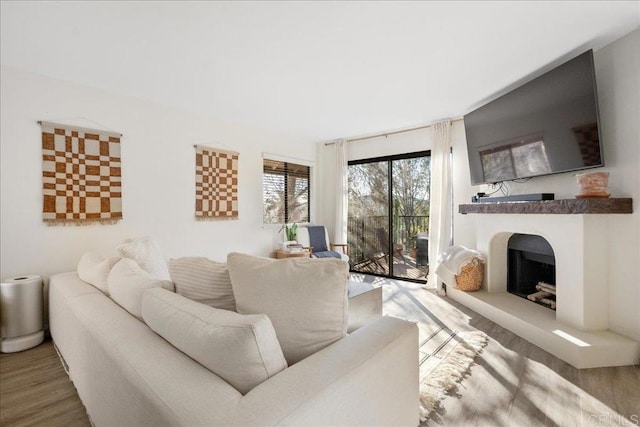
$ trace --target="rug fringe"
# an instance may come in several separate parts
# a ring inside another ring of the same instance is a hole
[[[80,226],[105,225],[114,225],[123,219],[107,219],[85,220],[56,220],[44,219],[43,222],[48,226],[54,227],[59,226],[65,227]]]
[[[469,374],[469,370],[473,364],[477,355],[479,355],[488,342],[488,338],[485,333],[478,331],[464,332],[457,334],[461,341],[456,346],[445,358],[431,373],[421,380],[420,389],[420,416],[421,422],[424,422],[430,415],[435,410],[439,407],[441,401],[448,395],[455,393],[460,382]]]
[[[225,217],[221,216],[217,217],[204,217],[196,216],[195,219],[199,222],[204,222],[213,221],[211,222],[220,221],[229,221],[238,220],[239,218],[238,216],[232,217]]]

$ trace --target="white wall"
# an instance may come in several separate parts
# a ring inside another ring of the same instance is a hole
[[[605,167],[601,170],[610,171],[609,188],[613,197],[633,197],[633,215],[620,215],[610,218],[608,247],[609,259],[609,323],[612,330],[640,341],[640,29],[595,53],[595,60],[605,161]]]
[[[608,272],[609,300],[602,303],[609,304],[609,327],[613,331],[640,342],[640,50],[640,30],[637,30],[594,53],[600,112],[600,118],[605,160],[605,167],[596,169],[610,172],[609,189],[613,197],[633,197],[634,214],[614,215],[608,218],[608,240],[600,242],[608,248]],[[454,243],[474,248],[476,244],[476,227],[482,227],[481,217],[473,215],[462,215],[457,213],[459,203],[469,203],[472,195],[479,191],[488,191],[487,186],[474,187],[470,185],[465,133],[462,121],[453,122],[451,134],[453,150],[454,226]],[[349,160],[430,149],[430,130],[421,130],[413,132],[349,143]],[[571,199],[578,193],[575,172],[535,178],[523,184],[510,183],[511,194],[523,194],[545,192],[555,193],[556,199]],[[325,146],[318,144],[318,164],[326,174],[332,175],[332,166],[327,164]],[[331,212],[331,187],[318,194],[322,197],[325,212]]]
[[[267,256],[275,244],[277,228],[262,228],[262,152],[269,152],[311,161],[315,161],[315,148],[312,142],[222,122],[153,103],[107,93],[94,89],[3,67],[1,73],[1,132],[0,136],[1,182],[1,274],[3,278],[32,273],[47,276],[52,273],[73,270],[81,254],[88,250],[95,250],[105,255],[115,254],[115,247],[126,238],[138,235],[150,235],[158,239],[166,258],[192,255],[206,256],[222,262],[231,250]],[[41,157],[41,134],[38,119],[114,130],[122,133],[123,220],[114,225],[64,226],[47,226],[42,222]],[[195,221],[194,216],[194,169],[195,157],[193,144],[209,145],[239,151],[239,219],[222,221]]]

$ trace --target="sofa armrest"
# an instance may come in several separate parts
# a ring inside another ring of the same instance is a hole
[[[253,389],[240,400],[234,420],[235,425],[417,425],[419,420],[419,392],[418,329],[415,323],[390,317],[382,317],[320,351],[295,364]]]

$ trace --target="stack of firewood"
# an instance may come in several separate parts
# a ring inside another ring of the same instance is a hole
[[[528,299],[532,301],[541,303],[548,306],[555,311],[556,307],[556,286],[551,284],[546,283],[541,281],[536,286],[536,292],[527,296]]]

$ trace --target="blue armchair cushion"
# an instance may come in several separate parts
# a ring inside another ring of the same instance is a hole
[[[317,252],[315,250],[312,254],[318,258],[334,258],[341,259],[342,257],[340,253],[334,251],[330,251],[326,250],[327,251],[323,251]]]

